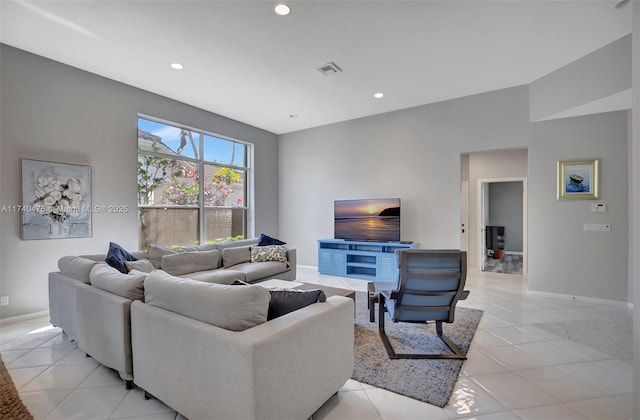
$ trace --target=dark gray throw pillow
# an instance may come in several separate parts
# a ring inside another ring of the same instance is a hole
[[[284,242],[276,238],[271,237],[263,233],[262,233],[259,238],[257,246],[279,245],[286,245],[286,242]]]
[[[326,296],[322,290],[297,291],[293,290],[273,290],[271,293],[271,299],[269,305],[267,321],[302,308],[314,303],[326,301]]]
[[[105,261],[107,264],[116,269],[122,273],[127,274],[128,270],[125,264],[126,261],[135,261],[138,259],[126,250],[116,243],[110,241],[108,252]]]

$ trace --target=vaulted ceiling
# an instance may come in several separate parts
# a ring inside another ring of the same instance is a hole
[[[565,0],[326,1],[289,1],[292,11],[287,17],[274,14],[275,1],[109,0],[87,1],[25,1],[1,0],[0,5],[0,42],[280,134],[312,127],[514,86],[527,84],[631,32],[631,6],[616,8],[616,0]],[[317,68],[331,61],[343,71],[325,76]],[[170,63],[182,63],[183,70],[172,70]],[[373,97],[377,91],[385,94],[380,100]]]

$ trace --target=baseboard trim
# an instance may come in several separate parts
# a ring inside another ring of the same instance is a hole
[[[619,307],[623,307],[633,309],[633,303],[606,299],[596,298],[589,297],[556,293],[539,291],[532,290],[528,289],[527,292],[528,294],[546,297],[552,297],[561,299],[574,300],[584,302],[609,305]]]
[[[34,318],[36,318],[44,316],[49,315],[49,311],[48,310],[44,310],[44,311],[37,312],[29,314],[22,315],[0,319],[0,325],[5,325],[23,321]]]

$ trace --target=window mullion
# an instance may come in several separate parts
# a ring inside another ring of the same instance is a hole
[[[206,239],[205,232],[205,223],[206,217],[205,213],[204,190],[205,180],[204,159],[203,161],[204,153],[204,135],[201,131],[199,134],[199,149],[200,159],[198,163],[199,177],[199,242],[201,245],[205,244]]]

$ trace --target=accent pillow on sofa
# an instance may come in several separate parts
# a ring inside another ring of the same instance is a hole
[[[287,262],[286,247],[285,245],[271,245],[265,246],[251,247],[251,262],[277,261],[282,262]]]
[[[219,254],[218,250],[209,250],[211,251],[193,252],[185,252],[169,255],[163,255],[161,262],[161,269],[170,274],[178,276],[184,274],[197,272],[201,271],[217,269],[218,267]]]
[[[326,296],[322,290],[299,291],[295,290],[271,290],[271,299],[269,305],[268,320],[270,320],[310,305],[317,302],[326,302]]]
[[[127,269],[125,263],[127,261],[134,261],[138,259],[115,242],[110,242],[108,252],[106,257],[105,262],[112,267],[115,268],[122,273],[127,273]]]
[[[152,272],[154,268],[151,262],[147,259],[139,259],[135,261],[125,261],[125,265],[128,271],[135,270],[141,272],[147,273]]]
[[[258,241],[258,246],[280,245],[286,245],[286,242],[284,242],[278,239],[269,236],[262,233],[259,238]]]
[[[251,261],[251,246],[241,246],[239,247],[231,247],[223,249],[223,264],[224,268],[226,268],[239,264]]]
[[[219,327],[233,331],[241,331],[266,322],[269,307],[270,295],[269,291],[261,286],[253,285],[242,287],[216,284],[177,277],[171,275],[161,270],[154,270],[144,282],[146,303]]]
[[[148,274],[137,272],[133,274],[125,274],[120,272],[115,268],[103,263],[98,263],[92,269],[90,275],[91,284],[95,287],[132,300],[144,300],[144,281]]]

